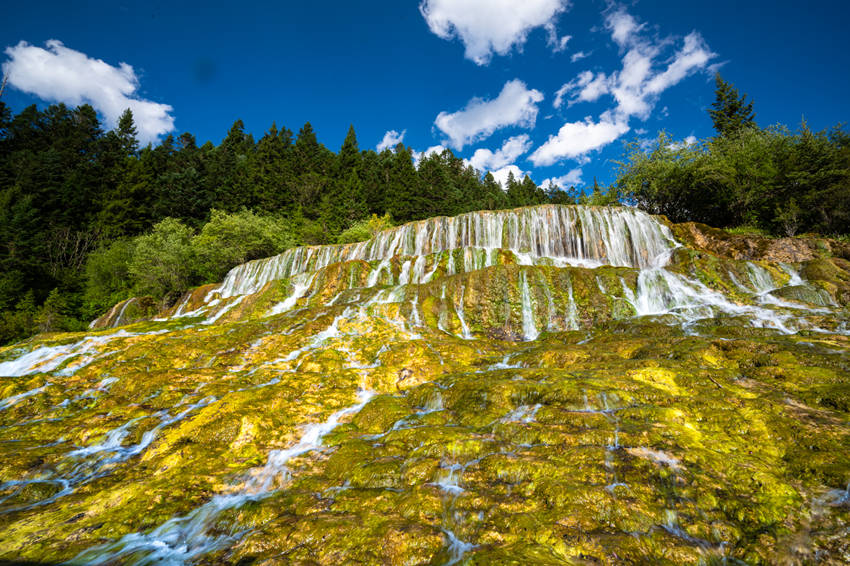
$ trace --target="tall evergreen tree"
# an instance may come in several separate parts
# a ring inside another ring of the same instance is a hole
[[[295,199],[291,193],[289,181],[292,177],[291,140],[291,132],[285,128],[279,132],[274,122],[270,129],[258,142],[252,169],[252,183],[254,191],[253,205],[261,210],[269,212],[278,213],[291,210],[295,203]]]
[[[338,178],[343,179],[347,179],[352,170],[359,169],[361,158],[355,131],[353,125],[350,125],[349,129],[337,157],[338,169]]]
[[[747,94],[741,95],[732,84],[727,82],[717,73],[715,77],[716,88],[715,93],[715,100],[712,104],[712,108],[709,112],[715,129],[720,136],[728,136],[736,134],[743,128],[755,125],[753,107],[753,101],[746,102]]]
[[[118,126],[116,130],[117,135],[121,143],[121,147],[127,156],[135,155],[139,148],[139,144],[137,138],[137,130],[135,125],[132,111],[129,108],[124,111],[119,119]]]
[[[388,155],[389,169],[385,171],[387,182],[386,204],[387,210],[396,222],[405,222],[422,218],[424,207],[421,201],[421,189],[420,180],[413,162],[411,151],[400,143],[396,147],[394,153]]]
[[[253,137],[244,132],[244,123],[240,120],[236,120],[225,138],[216,150],[208,173],[209,177],[208,181],[216,188],[216,206],[231,212],[235,211],[250,204],[253,191],[250,185],[250,161],[254,148]]]

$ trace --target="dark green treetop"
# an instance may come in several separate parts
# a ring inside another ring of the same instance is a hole
[[[712,108],[709,112],[715,129],[720,136],[729,136],[738,133],[745,127],[755,126],[753,107],[753,101],[746,102],[747,94],[741,95],[733,85],[727,82],[717,73],[715,77],[716,86],[715,93],[715,100],[712,104]]]

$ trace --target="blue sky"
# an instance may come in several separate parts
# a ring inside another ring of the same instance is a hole
[[[844,38],[850,7],[847,1],[681,2],[662,0],[623,3],[555,0],[431,0],[316,1],[310,2],[238,3],[226,2],[82,2],[14,3],[6,8],[0,36],[9,83],[3,99],[15,112],[30,104],[91,102],[109,124],[128,105],[133,108],[143,138],[154,141],[167,132],[193,132],[199,141],[219,142],[237,118],[258,138],[274,122],[296,132],[306,120],[312,122],[321,142],[336,152],[352,122],[362,149],[399,139],[418,152],[447,146],[482,170],[528,172],[538,184],[553,178],[564,184],[610,183],[625,140],[654,138],[662,128],[681,141],[713,134],[706,110],[713,99],[715,69],[754,100],[758,123],[798,125],[803,115],[813,129],[827,128],[850,118],[850,51]]]

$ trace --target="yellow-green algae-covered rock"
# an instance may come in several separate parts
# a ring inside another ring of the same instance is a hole
[[[221,284],[194,289],[157,317],[120,327],[122,303],[90,333],[42,335],[0,351],[0,560],[40,563],[427,564],[842,564],[850,561],[850,368],[847,301],[850,272],[840,244],[746,239],[697,225],[673,226],[631,209],[546,206],[432,219],[395,228],[359,244],[301,248],[235,268]]]

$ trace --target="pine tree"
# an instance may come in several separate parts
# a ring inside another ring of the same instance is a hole
[[[295,202],[287,182],[292,178],[291,147],[291,132],[286,129],[279,131],[274,123],[258,143],[252,170],[254,197],[251,204],[262,210],[269,212],[278,213],[291,210]]]
[[[121,143],[121,147],[127,156],[134,155],[138,152],[139,144],[137,138],[137,130],[135,126],[132,112],[128,107],[121,116],[118,122],[118,126],[116,132]]]
[[[709,112],[715,129],[719,135],[727,137],[738,133],[742,128],[754,126],[753,101],[746,102],[747,94],[739,95],[738,91],[732,84],[727,82],[717,73],[715,77],[716,86],[715,93],[715,100],[712,104],[712,108]]]
[[[403,222],[424,218],[423,214],[424,208],[422,201],[420,179],[414,166],[411,151],[400,143],[395,147],[395,152],[391,153],[387,150],[387,163],[390,167],[386,170],[387,188],[385,204],[394,221]]]
[[[353,125],[350,125],[348,132],[337,156],[338,170],[337,176],[341,179],[347,179],[351,171],[359,168],[361,158],[357,140]]]

